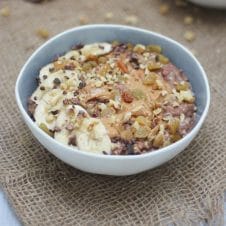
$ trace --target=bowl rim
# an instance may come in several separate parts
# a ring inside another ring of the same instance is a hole
[[[29,124],[32,129],[37,131],[40,135],[45,137],[49,142],[59,146],[64,151],[72,152],[83,156],[105,159],[123,160],[134,159],[141,159],[152,156],[165,153],[183,144],[186,139],[192,138],[194,133],[198,132],[204,121],[208,113],[209,108],[210,104],[210,90],[208,80],[205,72],[203,68],[199,62],[195,57],[188,49],[178,42],[166,36],[159,33],[136,27],[117,24],[91,24],[70,28],[54,36],[38,47],[26,61],[19,73],[16,81],[15,90],[15,95],[17,104],[24,119],[27,124]],[[206,89],[206,100],[205,107],[197,123],[188,134],[178,141],[165,147],[138,155],[107,155],[90,152],[80,150],[78,147],[74,148],[59,142],[45,133],[44,131],[39,128],[31,118],[23,107],[20,97],[19,93],[19,89],[20,81],[23,76],[24,72],[26,68],[40,50],[48,45],[53,41],[58,38],[72,32],[76,30],[79,31],[90,29],[94,29],[95,28],[101,28],[108,29],[115,28],[123,30],[132,30],[137,32],[150,34],[158,38],[164,39],[169,42],[179,47],[194,60],[201,73],[203,77]]]

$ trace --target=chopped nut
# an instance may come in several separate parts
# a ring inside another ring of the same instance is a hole
[[[73,131],[75,127],[74,126],[72,123],[69,123],[66,127],[67,130],[69,131]]]
[[[46,122],[49,123],[53,122],[54,118],[55,119],[53,115],[52,114],[48,114],[45,119],[46,119]]]
[[[138,116],[136,119],[136,120],[140,125],[144,126],[149,124],[149,122],[147,118],[143,116]]]
[[[82,26],[83,25],[88,23],[88,17],[84,16],[86,15],[82,15],[80,16],[79,17],[79,22]]]
[[[102,81],[96,81],[95,83],[95,87],[99,88],[100,87],[104,84],[103,83]]]
[[[180,104],[176,101],[175,100],[172,104],[173,107],[178,107]]]
[[[49,37],[49,33],[48,30],[45,29],[45,28],[41,28],[36,31],[36,32],[38,36],[44,39],[47,39]]]
[[[130,112],[126,112],[123,118],[123,122],[125,122],[129,121],[130,117],[131,119],[132,113]]]
[[[193,17],[188,15],[189,16],[185,16],[184,19],[184,24],[189,25],[190,25],[194,22],[194,18]]]
[[[1,8],[0,11],[0,15],[6,17],[8,17],[10,15],[10,11],[9,7],[6,6],[6,7]]]
[[[182,114],[180,114],[180,122],[183,122],[185,120],[185,116],[182,112]]]
[[[166,4],[161,4],[159,10],[160,14],[164,15],[168,14],[170,9],[169,5],[165,3]]]
[[[169,93],[165,90],[163,90],[162,89],[161,94],[163,97],[167,95]]]
[[[140,126],[138,122],[136,121],[135,121],[132,126],[135,130],[139,130]]]
[[[60,61],[56,61],[53,63],[54,67],[55,72],[56,71],[60,70],[64,68],[64,64]]]
[[[194,32],[192,31],[186,31],[184,34],[184,36],[185,40],[191,42],[195,40],[196,36]]]
[[[98,106],[99,109],[103,111],[104,110],[107,108],[107,105],[103,103],[100,103]]]
[[[120,109],[121,107],[120,103],[113,100],[110,100],[109,103],[109,105],[114,107],[116,109]]]
[[[130,15],[126,17],[125,20],[126,23],[132,25],[136,25],[138,22],[138,17],[134,15]]]
[[[105,15],[105,20],[109,20],[113,18],[113,13],[111,12],[107,12]]]
[[[60,87],[62,90],[66,90],[68,87],[66,83],[62,83],[60,86]]]
[[[160,108],[158,108],[154,110],[153,113],[155,115],[157,115],[161,113],[162,109]]]
[[[103,56],[101,56],[98,58],[98,62],[101,63],[106,63],[107,62],[107,58]]]

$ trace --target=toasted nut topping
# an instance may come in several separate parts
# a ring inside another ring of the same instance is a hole
[[[47,120],[45,121],[49,123],[53,122],[54,118],[55,119],[53,115],[52,114],[48,114],[45,119]]]
[[[1,8],[0,11],[0,15],[6,17],[8,17],[10,15],[10,11],[9,7],[6,6],[6,7]]]
[[[194,22],[194,18],[193,17],[188,15],[189,16],[185,16],[184,19],[184,24],[189,25],[190,25]]]
[[[146,47],[144,45],[138,44],[136,45],[135,46],[133,49],[134,52],[139,53],[143,53],[146,49]]]
[[[47,39],[49,36],[49,31],[48,30],[44,28],[41,28],[37,30],[36,33],[38,36],[44,39]]]
[[[196,36],[194,32],[192,31],[186,31],[184,34],[184,36],[185,40],[191,42],[195,40]]]
[[[162,109],[160,108],[158,108],[153,111],[154,115],[157,115],[161,113]]]
[[[80,15],[79,18],[79,23],[82,25],[87,24],[89,20],[87,19],[89,18],[84,15]]]
[[[125,20],[126,23],[132,25],[136,25],[138,22],[138,17],[134,15],[130,15],[126,17]]]
[[[111,12],[107,12],[105,15],[105,20],[111,20],[113,17],[113,13]]]
[[[165,15],[169,13],[170,8],[168,4],[161,4],[159,10],[160,14]]]

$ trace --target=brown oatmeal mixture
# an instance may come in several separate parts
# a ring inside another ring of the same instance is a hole
[[[98,153],[120,155],[140,154],[167,146],[179,140],[191,130],[194,124],[196,107],[194,97],[191,86],[185,74],[170,62],[168,58],[162,54],[161,46],[124,43],[115,42],[109,43],[96,43],[85,45],[75,45],[73,49],[41,69],[38,80],[38,87],[28,101],[28,109],[38,126],[55,139],[67,145],[77,147],[81,150]]]

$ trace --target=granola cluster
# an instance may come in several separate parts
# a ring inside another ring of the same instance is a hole
[[[167,57],[163,55],[161,47],[157,45],[150,45],[123,43],[115,41],[111,43],[96,43],[84,45],[78,45],[61,57],[57,57],[54,61],[41,69],[38,79],[39,84],[37,89],[32,95],[28,102],[28,109],[38,126],[57,140],[72,147],[76,146],[81,150],[99,153],[116,155],[139,154],[164,147],[173,143],[185,136],[191,129],[194,123],[196,107],[194,103],[195,99],[190,83],[184,73],[171,63]]]

